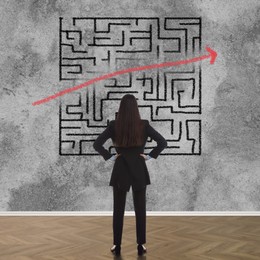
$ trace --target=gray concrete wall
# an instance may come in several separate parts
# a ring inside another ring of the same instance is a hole
[[[258,211],[260,207],[260,80],[259,68],[260,60],[260,44],[259,1],[255,0],[171,1],[154,1],[136,0],[108,1],[102,0],[90,1],[28,0],[16,1],[1,1],[0,6],[1,33],[0,40],[1,83],[0,92],[0,211],[95,211],[112,210],[112,189],[108,184],[113,162],[106,161],[100,156],[60,156],[58,139],[59,131],[59,98],[38,106],[32,106],[32,102],[72,86],[71,82],[59,82],[59,33],[59,17],[117,16],[166,17],[202,17],[202,50],[207,44],[219,53],[215,65],[209,65],[209,61],[202,62],[202,156],[163,156],[147,162],[152,184],[147,189],[147,210],[152,211]],[[127,199],[126,210],[133,210],[131,189]]]

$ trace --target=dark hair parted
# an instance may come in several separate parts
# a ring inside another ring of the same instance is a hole
[[[118,147],[127,147],[142,146],[144,142],[144,121],[141,120],[137,102],[135,96],[130,94],[127,94],[122,97],[117,115],[115,121],[115,140],[114,145]]]

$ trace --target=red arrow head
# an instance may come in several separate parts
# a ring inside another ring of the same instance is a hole
[[[217,52],[216,52],[207,46],[206,45],[206,49],[209,53],[209,55],[211,59],[210,60],[210,64],[214,64],[215,60],[217,56]]]

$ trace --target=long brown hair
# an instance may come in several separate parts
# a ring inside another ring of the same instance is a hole
[[[115,121],[115,141],[114,145],[118,147],[130,147],[139,146],[143,145],[144,141],[143,135],[144,133],[144,125],[142,120],[141,120],[139,111],[136,99],[134,95],[130,94],[127,94],[122,97],[117,115]]]

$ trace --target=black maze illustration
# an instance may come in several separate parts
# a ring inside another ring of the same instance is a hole
[[[127,93],[133,94],[137,97],[141,117],[149,120],[155,128],[164,132],[167,138],[168,146],[161,155],[201,155],[201,67],[200,63],[194,63],[183,65],[128,73],[104,80],[75,92],[70,93],[66,99],[61,99],[59,111],[59,155],[98,155],[93,148],[93,142],[97,137],[107,126],[110,120],[115,119],[115,112],[118,108],[121,98]],[[163,18],[149,17],[134,17],[130,18],[124,17],[113,18],[109,17],[82,17],[66,18],[60,17],[60,44],[59,77],[60,81],[69,82],[73,86],[103,75],[123,69],[186,59],[201,55],[201,43],[202,33],[201,18],[193,17],[186,18],[167,17]],[[148,139],[145,152],[149,152],[157,144]],[[111,153],[115,153],[112,141],[107,141],[108,147]]]

